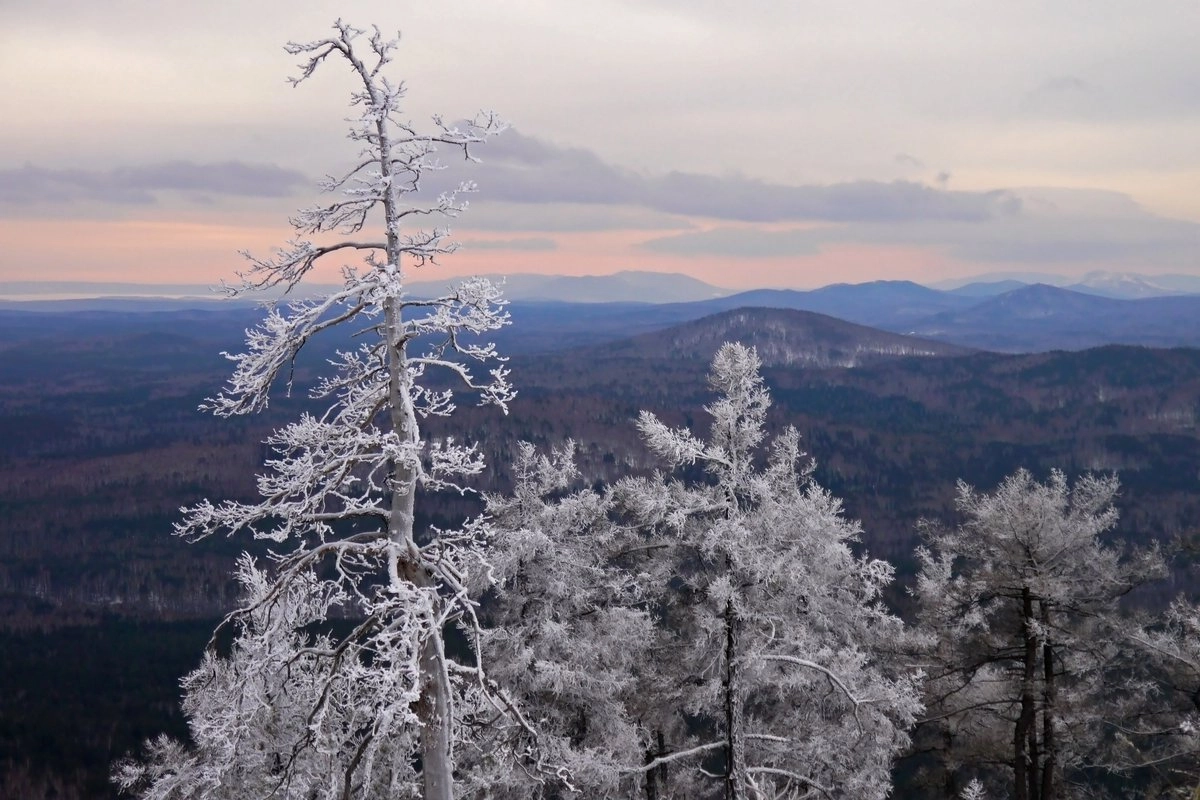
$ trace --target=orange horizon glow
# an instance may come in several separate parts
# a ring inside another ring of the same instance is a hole
[[[990,273],[1027,272],[1040,266],[1065,277],[1080,276],[1089,271],[1121,269],[1110,263],[1065,262],[1045,264],[995,261],[977,262],[960,259],[948,247],[932,246],[825,242],[817,253],[783,256],[681,255],[646,248],[645,244],[680,233],[678,228],[592,231],[471,231],[452,237],[464,243],[459,252],[440,258],[438,265],[409,271],[410,281],[435,281],[482,274],[495,275],[538,274],[572,276],[603,276],[625,271],[682,273],[714,286],[736,291],[760,288],[812,289],[835,283],[860,283],[877,280],[911,280],[923,284]],[[236,223],[217,215],[185,218],[97,219],[0,219],[0,237],[4,242],[4,263],[0,265],[0,282],[92,282],[215,285],[233,279],[248,266],[238,253],[243,250],[264,258],[287,241],[291,230],[263,214],[246,213]],[[350,259],[331,259],[306,278],[313,283],[338,283],[343,263],[357,263]],[[531,238],[553,241],[553,249],[518,249]],[[727,223],[694,218],[694,230]],[[512,241],[515,249],[499,249],[504,241]],[[471,247],[473,239],[488,246]],[[763,225],[759,231],[783,227]]]
[[[541,251],[471,249],[469,235],[461,251],[443,258],[437,266],[412,271],[410,279],[421,281],[485,274],[607,275],[627,270],[682,273],[718,287],[736,290],[759,288],[814,288],[832,283],[856,283],[885,279],[933,281],[970,274],[972,265],[964,265],[937,248],[849,244],[832,244],[811,255],[734,259],[724,256],[681,256],[643,250],[639,245],[664,235],[666,231],[616,230],[599,232],[537,233],[539,238],[552,238],[557,249]],[[0,271],[0,281],[60,281],[215,284],[232,278],[246,265],[237,252],[243,249],[264,257],[286,240],[288,230],[277,225],[145,219],[137,220],[26,220],[0,220],[0,236],[16,270]],[[332,262],[309,276],[313,283],[338,282],[340,265]],[[492,241],[523,238],[527,233],[488,237]]]

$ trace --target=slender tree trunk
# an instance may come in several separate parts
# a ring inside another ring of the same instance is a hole
[[[669,769],[668,765],[664,763],[659,766],[657,770],[659,783],[664,797],[669,796]],[[668,754],[665,743],[665,738],[662,730],[657,730],[657,736],[658,754],[660,757]]]
[[[415,708],[420,726],[419,745],[421,759],[424,800],[453,800],[452,710],[450,688],[445,681],[444,654],[440,630],[431,609],[428,621],[429,630],[418,657],[420,695]],[[392,469],[391,504],[389,523],[389,538],[394,547],[391,580],[409,582],[421,588],[433,589],[435,582],[420,563],[420,552],[415,540],[414,517],[416,486],[416,473],[407,462],[398,459]],[[400,336],[401,317],[398,298],[388,300],[385,319],[389,373],[389,411],[392,428],[401,442],[414,446],[420,441],[409,381],[404,344]],[[397,249],[392,263],[398,265],[399,253]],[[389,245],[394,236],[389,231]]]
[[[1035,705],[1034,715],[1028,731],[1028,744],[1027,751],[1029,796],[1030,800],[1040,800],[1040,793],[1041,783],[1040,776],[1041,756],[1039,744],[1037,721],[1037,710]]]
[[[420,746],[423,762],[423,800],[452,800],[454,791],[451,716],[449,705],[450,687],[445,683],[441,660],[444,656],[440,633],[426,641],[421,654],[422,689],[417,708],[418,717],[421,721]]]
[[[961,791],[959,787],[955,772],[948,764],[948,758],[943,757],[939,760],[944,771],[943,785],[944,797],[949,798],[956,798],[960,796]],[[953,735],[949,726],[947,726],[944,732],[943,737],[945,743],[944,752],[947,755],[954,752],[954,742]]]
[[[1042,769],[1042,779],[1041,800],[1055,800],[1057,790],[1056,779],[1058,754],[1056,733],[1057,693],[1053,649],[1048,634],[1051,622],[1050,610],[1044,602],[1041,605],[1041,622],[1046,638],[1043,644],[1044,683],[1043,690],[1043,735],[1044,761]]]
[[[665,763],[647,771],[645,778],[645,788],[646,800],[659,800],[660,794],[664,798],[669,794],[668,785],[668,767]],[[662,730],[656,730],[655,735],[655,743],[646,751],[646,763],[650,764],[657,758],[664,756],[668,754],[665,743],[665,738]]]
[[[444,667],[445,651],[436,617],[431,611],[426,640],[422,643],[419,658],[420,694],[416,709],[421,730],[419,739],[424,800],[453,800],[452,695]],[[389,377],[389,408],[393,430],[402,444],[416,446],[419,442],[419,428],[413,404],[411,380],[407,368],[406,343],[401,336],[402,316],[400,298],[391,296],[387,302],[385,312]],[[417,475],[408,462],[399,461],[393,466],[392,507],[388,535],[396,549],[395,558],[405,562],[406,578],[422,588],[435,588],[435,581],[419,561],[420,553],[415,541],[414,516]],[[390,180],[392,171],[391,136],[385,119],[381,117],[376,123],[379,168],[387,187],[382,198],[386,236],[387,269],[394,269],[397,282],[403,282],[402,250],[399,235],[401,217],[397,207],[397,190]],[[397,580],[401,565],[394,564],[392,579]]]
[[[726,637],[725,658],[726,673],[724,682],[726,735],[726,761],[725,800],[746,800],[745,745],[739,653],[739,618],[734,597],[730,597],[727,603],[724,616]]]
[[[646,800],[658,800],[658,792],[657,769],[648,769],[645,774],[644,788]],[[653,746],[647,750],[645,757],[646,764],[649,764],[656,758]]]
[[[1021,633],[1023,642],[1023,669],[1021,689],[1021,706],[1013,736],[1014,800],[1037,800],[1030,793],[1030,754],[1027,749],[1030,741],[1029,734],[1035,723],[1035,694],[1034,690],[1036,658],[1036,639],[1033,634],[1033,603],[1031,591],[1026,586],[1022,591]]]

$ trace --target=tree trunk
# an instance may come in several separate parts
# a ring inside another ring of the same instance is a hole
[[[419,741],[424,800],[453,800],[453,699],[444,668],[445,650],[436,614],[431,613],[425,641],[420,644],[419,665],[419,697],[416,708],[420,729]],[[414,516],[417,475],[409,463],[399,460],[393,464],[389,537],[394,546],[391,580],[400,580],[399,572],[406,572],[405,578],[418,586],[436,591],[435,580],[420,562],[420,551],[415,541]],[[420,437],[407,363],[406,342],[400,335],[402,318],[400,297],[389,297],[385,308],[389,385],[389,410],[392,429],[402,444],[418,445]],[[397,282],[403,283],[402,249],[399,236],[401,218],[397,206],[397,189],[390,181],[392,166],[390,133],[384,118],[376,121],[379,172],[388,182],[383,201],[386,242],[387,268],[394,270]]]
[[[648,769],[645,774],[645,778],[644,787],[646,800],[658,800],[658,792],[657,769]],[[655,757],[655,749],[652,747],[647,750],[645,757],[647,764],[652,763]]]
[[[425,643],[420,661],[423,684],[416,712],[421,723],[420,744],[422,760],[423,800],[452,800],[454,791],[453,780],[453,756],[449,707],[450,687],[445,684],[441,661],[443,657],[441,635],[432,636]]]
[[[453,800],[452,698],[443,667],[444,649],[435,614],[430,613],[429,628],[425,641],[420,643],[419,668],[419,698],[415,708],[420,726],[419,741],[424,800]],[[415,542],[414,515],[417,476],[412,467],[401,459],[393,463],[389,523],[389,538],[394,547],[390,579],[394,582],[407,581],[416,586],[433,590],[435,582],[420,562],[420,551]],[[401,442],[415,446],[420,440],[409,381],[404,342],[399,338],[400,314],[398,298],[390,298],[386,308],[386,334],[388,339],[389,407],[391,425]],[[398,264],[398,250],[393,263]]]
[[[1038,734],[1036,700],[1034,714],[1028,732],[1028,744],[1027,751],[1029,796],[1030,800],[1040,800],[1040,792],[1041,784],[1040,775],[1041,757]]]
[[[659,800],[660,796],[664,798],[669,795],[667,764],[661,764],[655,768],[647,770],[645,778],[645,788],[646,800]],[[665,738],[662,730],[656,730],[655,735],[656,742],[646,752],[646,763],[650,764],[657,758],[662,757],[668,754],[665,743]]]
[[[659,766],[657,770],[659,783],[664,797],[669,795],[668,765],[664,763]],[[665,743],[665,738],[663,733],[660,729],[657,733],[658,754],[660,757],[668,754]]]
[[[727,603],[724,616],[726,637],[724,690],[726,726],[726,761],[725,800],[746,800],[745,746],[740,670],[738,648],[740,643],[738,639],[739,618],[734,598],[730,597]]]
[[[1030,792],[1030,754],[1027,749],[1030,742],[1030,732],[1035,724],[1035,693],[1036,639],[1033,634],[1033,603],[1031,591],[1026,586],[1022,591],[1021,633],[1023,642],[1023,669],[1021,691],[1021,707],[1013,735],[1014,800],[1037,800]]]
[[[1056,794],[1057,750],[1056,727],[1055,723],[1057,694],[1053,650],[1048,634],[1051,622],[1050,610],[1044,602],[1041,605],[1041,619],[1043,631],[1046,636],[1043,646],[1044,683],[1043,690],[1043,737],[1044,759],[1042,770],[1042,779],[1041,800],[1055,800]]]

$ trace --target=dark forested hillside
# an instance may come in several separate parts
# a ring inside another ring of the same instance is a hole
[[[197,657],[197,622],[217,614],[231,602],[230,567],[243,542],[215,541],[190,546],[168,535],[180,507],[203,498],[248,497],[266,449],[260,443],[270,429],[302,407],[310,361],[297,364],[294,395],[258,418],[217,421],[195,410],[224,381],[228,367],[217,351],[234,348],[257,313],[243,309],[224,313],[48,315],[0,314],[0,609],[4,623],[0,646],[7,684],[0,710],[0,760],[32,777],[54,768],[92,771],[158,725],[175,724],[165,701],[153,717],[83,714],[94,703],[118,709],[131,693],[173,697],[175,676]],[[713,351],[727,338],[745,338],[762,350],[775,403],[769,425],[796,424],[818,465],[817,480],[844,500],[849,515],[864,520],[866,547],[909,571],[919,517],[951,518],[956,479],[989,488],[1020,466],[1042,476],[1055,466],[1069,473],[1117,470],[1122,480],[1119,535],[1130,540],[1193,538],[1200,511],[1199,350],[1120,347],[1014,356],[969,351],[866,329],[810,313],[741,309],[633,340],[532,354],[520,347],[510,364],[520,395],[507,418],[492,410],[466,409],[445,432],[482,443],[492,469],[484,481],[501,488],[518,439],[544,446],[571,437],[578,441],[582,472],[589,482],[605,482],[653,466],[632,423],[640,409],[651,409],[670,425],[705,424],[705,373]],[[89,686],[108,686],[121,697],[77,696],[60,687],[79,686],[83,670]],[[466,500],[445,501],[431,513],[441,523],[468,509]],[[163,664],[158,671],[136,672],[132,659]],[[156,652],[183,641],[172,657]],[[1163,585],[1159,595],[1175,594],[1179,586]],[[309,358],[332,352],[324,343]]]
[[[629,359],[643,361],[708,361],[724,341],[737,341],[755,347],[764,365],[801,368],[856,367],[905,356],[921,357],[967,355],[972,350],[955,345],[882,331],[812,312],[787,309],[741,307],[675,326],[667,330],[639,335],[595,350],[596,357],[603,359]]]
[[[706,363],[722,340],[740,338],[761,348],[776,401],[772,423],[798,425],[819,468],[818,477],[866,522],[868,544],[880,554],[903,562],[912,548],[912,523],[921,516],[945,516],[956,478],[987,487],[1016,468],[1119,471],[1122,481],[1123,532],[1131,537],[1184,535],[1195,516],[1194,485],[1200,466],[1196,421],[1200,378],[1200,351],[1120,347],[1019,356],[976,353],[889,334],[804,312],[742,309],[624,342],[512,358],[511,366],[520,397],[509,416],[467,408],[455,432],[485,444],[495,481],[504,482],[504,464],[518,439],[544,444],[575,438],[588,480],[603,481],[650,466],[632,423],[643,407],[679,424],[701,418]],[[295,398],[277,403],[266,416],[219,422],[195,410],[225,379],[225,362],[216,352],[235,343],[250,311],[223,314],[51,316],[45,326],[32,325],[32,317],[0,320],[8,332],[0,357],[0,552],[0,597],[9,627],[63,622],[111,612],[159,618],[215,613],[222,607],[229,560],[241,545],[219,542],[186,547],[168,535],[178,507],[205,497],[246,496],[265,451],[260,443],[272,426],[302,407],[307,363],[297,364]]]

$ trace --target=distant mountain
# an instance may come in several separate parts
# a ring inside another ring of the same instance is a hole
[[[1015,271],[998,271],[931,282],[926,284],[931,288],[943,291],[952,291],[973,284],[989,284],[1002,283],[1011,281],[1021,285],[1027,285],[1039,283],[1056,286],[1060,286],[1072,282],[1071,278],[1048,273]]]
[[[1116,273],[1099,271],[1089,273],[1080,281],[1065,287],[1071,290],[1119,299],[1130,299],[1166,296],[1190,293],[1200,291],[1200,279],[1196,279],[1195,287],[1189,291],[1170,287],[1151,278],[1133,273]]]
[[[1002,294],[962,310],[933,315],[905,332],[983,349],[1012,352],[1028,352],[1061,349],[1081,349],[1108,344],[1124,344],[1160,347],[1200,346],[1200,296],[1155,297],[1133,300],[1114,299],[1041,284],[1036,284]]]
[[[1159,274],[1148,276],[1143,276],[1155,284],[1174,291],[1189,293],[1200,293],[1200,276],[1179,274]]]
[[[654,331],[709,315],[739,308],[754,307],[808,311],[867,326],[905,332],[914,324],[944,310],[966,308],[977,300],[939,292],[908,281],[881,281],[857,285],[840,284],[811,291],[779,290],[757,290],[696,302],[652,304],[648,303],[599,303],[587,304],[516,300],[510,307],[513,324],[496,338],[506,352],[519,353],[544,352],[575,346],[586,346]]]
[[[960,312],[939,316],[939,319],[968,320],[979,322],[1001,323],[1049,319],[1078,321],[1090,315],[1112,313],[1121,308],[1124,301],[1116,300],[1044,284],[1035,284],[1015,289],[993,297]]]
[[[879,281],[860,284],[836,284],[810,291],[764,289],[713,297],[722,290],[680,275],[628,272],[602,277],[516,276],[507,288],[516,297],[508,309],[514,324],[494,336],[502,351],[516,355],[592,346],[659,330],[721,312],[750,307],[807,311],[882,330],[1006,353],[1088,348],[1108,344],[1200,347],[1200,294],[1181,294],[1167,285],[1187,286],[1187,276],[1145,276],[1092,273],[1086,290],[1011,281],[981,282],[942,292],[907,281]],[[202,297],[117,297],[1,303],[0,309],[81,313],[182,313],[192,308],[254,316],[253,300],[219,301]],[[523,293],[566,297],[587,296],[588,303],[522,298]],[[1104,296],[1106,288],[1111,294],[1162,291],[1167,295],[1127,299]],[[706,299],[683,302],[664,302],[670,297],[699,293]],[[423,286],[431,295],[442,288],[429,283],[413,285],[419,296]],[[610,302],[602,298],[633,295],[636,301]]]
[[[1200,294],[1200,275],[1160,274],[1151,275],[1129,272],[1116,272],[1099,270],[1087,273],[1082,279],[1057,275],[1034,273],[991,273],[970,278],[940,281],[929,284],[932,288],[963,295],[987,296],[1038,283],[1065,288],[1080,292],[1119,299],[1133,299],[1181,294]]]
[[[944,290],[951,294],[966,297],[975,297],[982,298],[995,296],[1024,287],[1030,284],[1014,279],[1007,280],[972,282],[956,288]]]
[[[811,311],[867,326],[895,330],[937,313],[969,307],[975,300],[924,287],[911,281],[875,281],[859,284],[835,284],[811,291],[779,290],[754,290],[698,304],[713,312],[741,307],[756,306]]]
[[[926,317],[932,314],[970,306],[970,300],[930,289],[910,281],[876,281],[860,284],[834,284],[809,292],[805,310],[815,311],[868,326],[889,327],[900,326],[908,321]]]
[[[790,309],[743,307],[705,317],[662,330],[644,334],[595,349],[604,356],[644,360],[693,361],[708,362],[724,342],[735,341],[754,346],[766,366],[857,367],[884,359],[911,356],[952,356],[969,354],[971,349],[950,344],[892,333],[852,323],[819,313]]]
[[[730,290],[719,288],[683,274],[640,271],[624,271],[609,275],[570,276],[534,274],[492,275],[484,276],[496,282],[503,282],[505,297],[513,301],[566,302],[577,303],[614,303],[629,302],[657,304],[700,301],[730,295]],[[417,296],[439,295],[462,279],[457,278],[444,281],[416,282],[409,285],[410,291]]]

